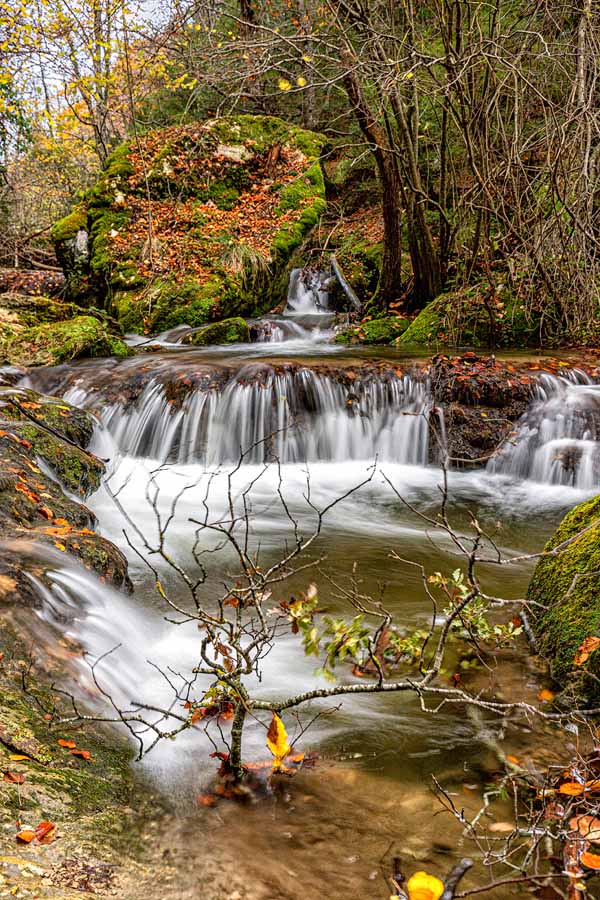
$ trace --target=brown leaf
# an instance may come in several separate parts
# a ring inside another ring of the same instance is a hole
[[[50,843],[54,838],[54,833],[56,829],[55,824],[49,821],[42,821],[35,827],[35,836],[40,843]]]
[[[585,787],[584,785],[574,781],[562,783],[558,789],[559,793],[570,796],[578,796],[584,793]]]
[[[569,827],[573,830],[578,831],[580,835],[588,841],[595,843],[600,843],[600,819],[594,817],[590,815],[582,815],[571,818],[569,822]]]
[[[600,638],[595,636],[587,636],[577,650],[574,659],[574,664],[577,666],[582,666],[587,660],[592,653],[600,647]]]
[[[25,780],[25,776],[21,774],[15,773],[8,771],[3,772],[3,781],[13,784],[23,784]]]

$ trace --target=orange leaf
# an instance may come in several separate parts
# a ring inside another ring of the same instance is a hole
[[[70,740],[60,739],[59,739],[57,743],[62,747],[64,747],[68,749],[72,749],[76,748],[76,742]]]
[[[600,638],[595,636],[587,636],[577,650],[574,659],[574,664],[577,666],[582,666],[587,660],[592,653],[600,647]]]
[[[542,689],[538,694],[538,700],[545,702],[549,702],[553,700],[555,696],[553,692],[547,689]]]
[[[10,754],[9,759],[13,761],[30,761],[31,758],[29,756],[21,754]]]
[[[37,511],[45,518],[49,520],[53,518],[54,513],[49,507],[45,506],[40,506]]]
[[[24,843],[29,843],[35,839],[36,835],[35,831],[30,829],[25,829],[17,833],[16,839]]]
[[[70,750],[71,755],[77,756],[82,758],[86,760],[91,760],[92,756],[91,752],[86,750],[76,748]]]
[[[591,869],[600,870],[600,855],[589,852],[583,852],[580,857],[580,862],[586,867]]]
[[[208,807],[213,807],[217,804],[217,800],[214,794],[202,794],[197,797],[198,802],[201,806]]]
[[[573,781],[569,781],[571,782],[566,782],[560,785],[558,789],[559,793],[570,796],[577,796],[582,795],[585,789],[584,785]]]
[[[13,784],[23,784],[25,780],[25,776],[21,774],[14,773],[6,770],[3,774],[3,781]]]

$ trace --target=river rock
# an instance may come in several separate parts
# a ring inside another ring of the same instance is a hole
[[[120,338],[110,333],[105,324],[92,316],[87,315],[30,327],[14,327],[0,339],[0,360],[11,364],[25,366],[54,365],[81,357],[129,356],[132,352]]]
[[[43,544],[50,544],[62,552],[72,552],[91,568],[116,585],[128,588],[127,563],[122,553],[107,540],[94,532],[95,516],[77,497],[83,499],[98,487],[104,471],[104,463],[85,449],[93,433],[94,421],[89,414],[63,401],[15,388],[2,388],[0,392],[0,542],[12,541],[17,538],[28,538]],[[9,549],[0,554],[0,575],[11,588],[9,593],[20,602],[31,596],[30,584]]]
[[[544,549],[547,553],[561,549],[556,555],[542,557],[538,562],[527,592],[528,611],[538,642],[541,654],[547,661],[553,678],[562,692],[562,699],[568,706],[600,706],[600,589],[600,495],[577,506],[568,513]]]
[[[216,345],[237,343],[250,341],[250,330],[245,320],[239,316],[233,318],[225,319],[210,325],[200,331],[193,333],[186,342],[201,346],[208,345]]]

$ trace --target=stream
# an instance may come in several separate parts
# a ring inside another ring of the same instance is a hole
[[[103,534],[126,552],[135,591],[127,597],[50,551],[38,627],[41,641],[62,628],[94,658],[113,650],[97,670],[98,681],[120,706],[134,701],[168,706],[172,691],[164,673],[175,681],[197,665],[199,635],[195,623],[174,624],[157,594],[143,539],[156,541],[158,522],[172,516],[165,541],[170,556],[188,572],[199,549],[208,574],[200,594],[210,605],[236,560],[216,536],[203,533],[196,547],[192,521],[205,510],[212,521],[223,521],[232,503],[239,514],[245,501],[252,516],[247,538],[265,567],[275,562],[294,535],[292,521],[309,534],[321,509],[344,496],[325,516],[323,530],[309,552],[315,567],[298,573],[273,591],[272,605],[317,585],[320,605],[333,615],[349,615],[339,589],[356,576],[364,593],[382,597],[406,631],[427,626],[431,612],[417,564],[429,574],[460,566],[448,537],[429,528],[413,510],[436,514],[440,500],[441,470],[430,463],[432,398],[427,382],[393,369],[407,361],[407,353],[355,350],[331,343],[334,319],[320,285],[307,286],[294,277],[286,312],[253,323],[253,344],[198,348],[183,343],[189,328],[152,338],[152,352],[143,352],[145,341],[131,337],[141,352],[128,360],[92,360],[30,373],[25,384],[94,411],[99,421],[91,450],[109,461],[105,485],[88,500]],[[383,879],[392,844],[413,869],[445,873],[455,858],[471,852],[454,820],[442,812],[430,789],[433,774],[468,812],[480,808],[484,786],[497,769],[485,731],[504,736],[508,751],[518,756],[531,750],[530,726],[476,721],[454,706],[433,714],[409,693],[316,702],[286,723],[298,750],[318,752],[318,765],[288,781],[277,797],[250,806],[243,814],[232,803],[199,810],[196,798],[216,773],[211,741],[197,728],[159,744],[137,766],[174,811],[173,831],[159,842],[189,874],[190,887],[159,896],[263,898],[383,898],[390,894]],[[472,510],[506,554],[539,551],[567,509],[599,489],[599,438],[594,425],[600,405],[600,389],[575,370],[562,377],[544,376],[510,446],[484,467],[449,473],[450,511],[457,528],[466,528]],[[305,657],[297,637],[287,633],[276,642],[249,687],[272,701],[325,683],[315,657]],[[535,701],[541,682],[524,640],[500,653],[498,665],[464,676],[508,699],[516,686],[524,699]],[[481,570],[488,593],[507,598],[523,597],[534,564],[527,562]],[[244,750],[246,760],[267,759],[264,717],[249,724]],[[169,568],[155,556],[150,560],[169,594],[185,608],[190,600]],[[73,661],[73,688],[101,710],[85,663]],[[202,855],[232,863],[230,881],[197,860]],[[367,356],[387,361],[385,374],[361,373],[360,362]],[[341,666],[340,681],[355,682],[349,666]],[[351,373],[350,386],[335,376],[339,368]],[[445,432],[443,410],[438,410],[438,434]],[[210,682],[199,675],[197,695]],[[179,855],[186,846],[197,865]],[[562,465],[564,452],[573,454],[571,466]],[[221,747],[216,727],[210,737]],[[408,504],[400,503],[389,482]]]

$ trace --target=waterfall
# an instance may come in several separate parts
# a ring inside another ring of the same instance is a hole
[[[380,459],[386,461],[426,466],[428,459],[428,417],[432,404],[428,384],[409,376],[383,375],[346,378],[342,369],[337,377],[305,368],[277,371],[269,367],[245,367],[229,377],[222,387],[205,388],[196,384],[177,405],[169,400],[164,384],[155,378],[149,382],[132,406],[120,403],[98,404],[98,395],[82,391],[81,387],[71,389],[64,398],[76,404],[95,407],[119,450],[130,455],[177,462],[216,465],[238,461],[242,449],[249,464],[276,458],[283,463]]]
[[[507,441],[497,455],[489,461],[487,468],[489,472],[508,476],[515,479],[570,486],[583,490],[591,490],[600,483],[600,385],[594,385],[582,370],[572,370],[563,377],[542,374],[536,387],[534,399],[518,423],[514,436]]]
[[[330,279],[329,273],[310,269],[293,269],[290,276],[285,314],[292,315],[312,315],[328,312],[329,298],[326,282]]]
[[[275,343],[295,341],[313,342],[330,340],[333,336],[332,323],[333,316],[329,309],[329,294],[326,286],[330,276],[328,272],[310,269],[297,269],[291,270],[286,305],[282,316],[277,318],[263,317],[251,325],[252,340],[259,343]]]

